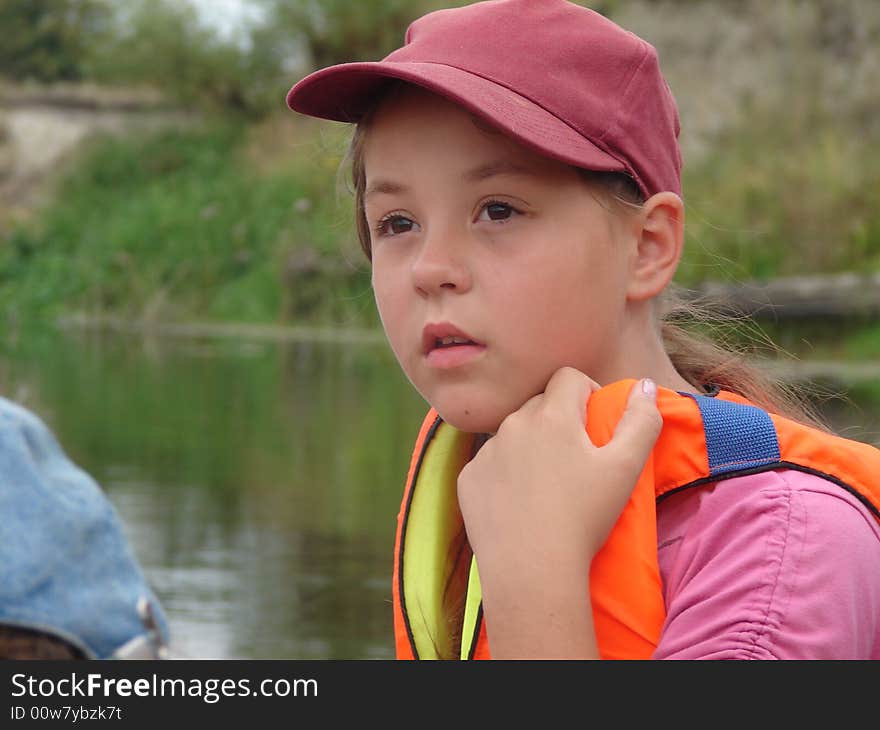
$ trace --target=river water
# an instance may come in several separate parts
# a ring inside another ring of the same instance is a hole
[[[131,336],[46,332],[5,343],[0,355],[0,393],[35,410],[54,431],[70,457],[101,484],[120,513],[135,552],[169,616],[176,655],[194,658],[383,659],[393,657],[390,582],[396,517],[413,441],[427,406],[401,374],[386,344],[287,344],[214,339],[147,339]],[[865,410],[837,408],[830,416],[854,438],[880,430],[877,420],[866,421]]]

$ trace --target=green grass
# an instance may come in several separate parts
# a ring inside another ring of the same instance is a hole
[[[215,121],[199,129],[170,131],[138,137],[102,139],[91,146],[58,185],[51,202],[35,218],[36,224],[18,226],[7,233],[0,249],[0,308],[7,322],[74,311],[136,318],[207,319],[264,322],[276,321],[303,307],[298,301],[303,292],[285,276],[288,256],[298,248],[308,247],[318,252],[336,251],[349,228],[342,220],[333,192],[336,181],[293,164],[260,174],[244,155],[246,129],[237,123]],[[307,302],[312,315],[348,316],[338,311],[366,285],[362,274],[319,306]],[[346,286],[355,287],[348,298]]]
[[[685,162],[683,185],[687,209],[686,245],[677,280],[686,284],[708,279],[735,280],[838,271],[880,271],[880,208],[877,204],[880,179],[880,140],[856,119],[842,121],[821,110],[806,110],[754,109],[746,113],[750,127],[731,129],[719,136],[710,155],[690,166]]]

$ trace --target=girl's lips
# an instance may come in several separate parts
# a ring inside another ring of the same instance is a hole
[[[466,341],[468,345],[483,346],[480,342],[453,324],[448,322],[441,322],[437,323],[430,323],[425,326],[422,333],[422,353],[426,356],[439,347],[442,339],[447,338],[454,338]]]
[[[448,369],[457,367],[465,364],[480,356],[486,350],[486,345],[476,340],[464,331],[450,322],[428,323],[423,330],[422,337],[422,351],[428,366],[437,369]],[[440,343],[444,340],[448,341],[446,345]]]
[[[429,351],[426,356],[426,361],[429,367],[440,369],[451,369],[465,364],[480,356],[486,349],[486,345],[472,344],[457,345],[435,348]]]

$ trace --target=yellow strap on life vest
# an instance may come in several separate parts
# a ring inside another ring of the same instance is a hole
[[[450,546],[464,527],[458,504],[456,485],[458,474],[470,458],[473,445],[473,436],[443,424],[437,431],[421,464],[422,483],[430,486],[414,492],[410,507],[403,573],[407,601],[418,600],[419,605],[407,604],[406,608],[411,632],[420,659],[439,659],[437,643],[448,643],[450,635],[449,619],[443,612],[443,593],[455,564],[455,556],[450,554]]]
[[[472,558],[471,562],[463,621],[460,659],[465,660],[470,659],[472,646],[476,641],[477,622],[479,618],[482,598],[481,588],[476,559]]]

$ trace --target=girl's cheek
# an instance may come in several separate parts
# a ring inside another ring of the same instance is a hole
[[[402,288],[403,282],[395,282],[392,274],[385,270],[377,272],[375,268],[372,279],[374,298],[379,316],[387,337],[393,345],[399,328],[398,323],[405,312],[405,306],[402,295]]]

